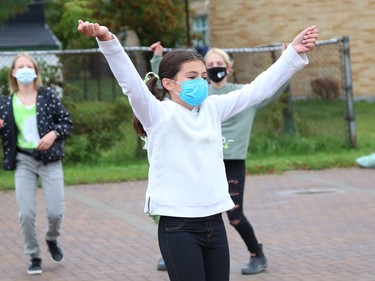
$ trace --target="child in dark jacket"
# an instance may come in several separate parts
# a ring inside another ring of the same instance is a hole
[[[48,225],[45,238],[53,262],[63,262],[63,253],[57,241],[61,231],[61,226],[64,210],[64,187],[63,170],[61,160],[64,156],[64,150],[63,141],[70,136],[72,129],[72,123],[70,115],[52,89],[41,86],[41,77],[38,66],[33,58],[24,52],[14,58],[9,74],[9,86],[11,95],[3,97],[0,101],[0,133],[2,137],[3,153],[3,169],[8,170],[15,170],[15,188],[17,201],[19,209],[20,226],[24,241],[24,248],[25,254],[31,256],[27,272],[29,274],[41,274],[42,272],[39,244],[35,227],[36,209],[36,194],[38,187],[38,178],[40,178],[45,198],[48,221]]]

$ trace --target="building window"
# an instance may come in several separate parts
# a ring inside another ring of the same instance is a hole
[[[200,16],[194,17],[193,24],[193,42],[195,46],[200,45],[209,45],[208,30],[208,16],[206,15],[202,15],[204,16]]]

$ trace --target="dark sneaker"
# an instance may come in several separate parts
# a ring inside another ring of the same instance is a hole
[[[63,253],[56,240],[52,241],[50,241],[46,240],[52,261],[57,263],[62,262],[64,257],[63,254]]]
[[[42,264],[41,258],[32,258],[29,263],[28,270],[27,268],[27,273],[30,275],[42,274],[41,262]]]
[[[157,263],[157,270],[164,271],[166,270],[166,266],[163,258],[160,258]]]
[[[268,265],[267,260],[265,256],[257,257],[259,256],[251,256],[250,261],[248,265],[248,267],[242,269],[241,272],[244,275],[250,275],[259,273],[263,271],[267,268]]]

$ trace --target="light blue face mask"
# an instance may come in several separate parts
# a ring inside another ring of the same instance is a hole
[[[206,79],[200,78],[196,78],[198,79],[191,79],[184,81],[181,83],[174,81],[176,83],[180,84],[182,88],[182,89],[180,93],[174,92],[178,94],[180,99],[189,105],[195,107],[199,105],[207,98],[208,94],[208,84]]]
[[[33,68],[25,67],[24,67],[16,71],[15,77],[17,80],[19,82],[25,85],[28,85],[32,83],[37,76],[34,69]]]

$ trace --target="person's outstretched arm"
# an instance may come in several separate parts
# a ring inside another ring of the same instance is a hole
[[[318,36],[318,29],[314,26],[310,26],[297,35],[282,54],[278,60],[265,71],[258,75],[256,79],[249,84],[247,84],[240,89],[226,95],[212,96],[218,101],[219,114],[222,121],[238,113],[251,106],[256,105],[269,98],[298,71],[308,64],[308,60],[306,53],[311,51],[314,47]]]
[[[100,49],[107,61],[116,79],[123,91],[128,97],[134,113],[140,121],[145,129],[152,127],[153,123],[157,122],[159,115],[160,102],[152,95],[143,81],[131,60],[125,52],[124,49],[116,37],[111,33],[107,27],[99,25],[98,23],[92,23],[85,21],[79,20],[77,30],[84,35],[91,37],[96,37]]]
[[[162,59],[163,53],[163,46],[162,46],[160,41],[153,43],[150,47],[151,51],[153,52],[153,56],[150,61],[151,68],[152,72],[157,73],[158,73],[159,69],[159,66]]]

